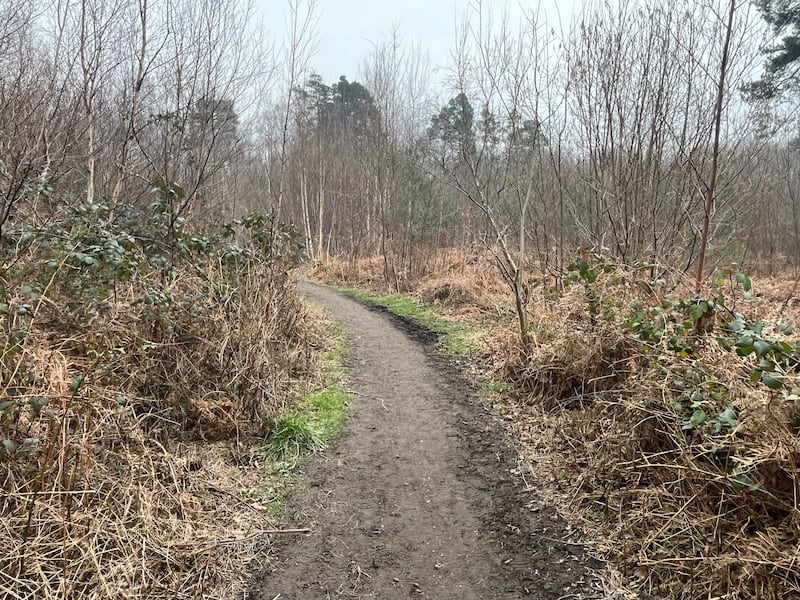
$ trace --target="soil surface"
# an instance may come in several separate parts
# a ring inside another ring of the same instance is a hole
[[[301,483],[287,502],[285,526],[311,529],[311,534],[274,538],[269,565],[252,585],[250,597],[257,600],[380,599],[482,600],[528,598],[558,600],[597,597],[589,570],[596,566],[570,536],[562,521],[513,475],[519,456],[503,431],[480,404],[471,388],[435,349],[435,335],[383,311],[369,307],[323,287],[300,282],[299,289],[309,299],[325,307],[350,331],[352,400],[349,419],[341,436],[324,452],[309,460]]]

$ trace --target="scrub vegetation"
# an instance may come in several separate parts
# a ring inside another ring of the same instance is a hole
[[[794,329],[800,318],[790,281],[766,276],[753,279],[733,270],[720,270],[699,295],[694,294],[694,281],[675,272],[653,279],[651,265],[626,265],[593,255],[577,261],[566,270],[561,289],[538,292],[529,313],[532,350],[520,353],[512,295],[493,269],[490,252],[471,264],[451,253],[451,268],[413,282],[408,300],[473,333],[469,367],[498,419],[521,444],[526,481],[562,508],[562,514],[581,530],[596,554],[609,562],[605,574],[606,593],[623,597],[697,597],[710,591],[741,597],[790,597],[800,586],[793,565],[798,541],[796,457],[800,451],[798,352],[800,345]],[[354,281],[375,288],[377,261],[364,260]],[[445,287],[456,294],[431,300],[430,290]],[[324,275],[332,270],[317,269],[311,275]]]
[[[312,69],[319,7],[315,0],[289,0],[266,21],[286,25],[283,43],[264,30],[256,4],[245,0],[6,0],[0,7],[0,596],[11,598],[235,598],[277,534],[274,521],[302,458],[323,448],[342,426],[347,398],[341,371],[342,336],[296,295],[297,270],[426,327],[479,382],[497,417],[521,445],[523,478],[582,530],[595,555],[605,562],[605,597],[778,599],[800,597],[796,562],[800,545],[800,187],[797,105],[800,6],[778,0],[591,0],[558,29],[532,2],[502,14],[480,0],[463,3],[448,64],[434,70],[424,51],[396,28],[372,44],[360,71],[328,83]]]

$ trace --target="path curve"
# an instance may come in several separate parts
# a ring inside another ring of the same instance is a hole
[[[538,504],[534,495],[515,482],[512,472],[518,457],[503,433],[480,406],[469,386],[432,349],[430,334],[324,287],[302,282],[297,285],[304,296],[328,309],[350,331],[353,401],[345,430],[327,451],[308,461],[304,480],[287,505],[287,526],[310,527],[312,534],[298,538],[273,540],[273,553],[266,571],[256,579],[249,597],[260,600],[382,599],[478,600],[532,598],[547,600],[589,598],[586,570],[588,562],[580,546],[571,543],[553,510]]]

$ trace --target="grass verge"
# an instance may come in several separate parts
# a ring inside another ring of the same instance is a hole
[[[427,306],[412,298],[401,294],[380,294],[366,290],[352,287],[330,286],[338,291],[352,297],[384,308],[394,314],[411,321],[439,335],[441,344],[449,356],[455,359],[462,359],[467,357],[474,342],[474,332],[463,325],[446,320],[434,308]]]
[[[340,430],[347,416],[347,406],[349,395],[343,384],[346,369],[344,363],[349,351],[346,330],[337,323],[328,321],[326,329],[330,348],[326,351],[323,381],[326,388],[306,395],[296,405],[294,411],[283,415],[276,420],[266,439],[264,450],[267,480],[261,489],[242,490],[244,495],[253,495],[268,498],[267,511],[271,516],[278,516],[282,510],[285,498],[294,485],[297,471],[307,457],[325,448],[329,442]]]

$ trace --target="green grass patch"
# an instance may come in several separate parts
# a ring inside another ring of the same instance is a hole
[[[338,433],[347,416],[346,407],[350,395],[338,385],[322,391],[308,395],[298,403],[296,412],[284,415],[277,419],[266,439],[265,450],[268,458],[279,465],[280,470],[292,469],[308,455],[325,448],[330,439]]]
[[[296,413],[278,418],[268,438],[266,448],[269,458],[279,462],[297,462],[302,456],[324,448],[323,430],[319,423],[310,414]]]
[[[471,331],[465,326],[445,320],[436,310],[417,301],[407,296],[396,294],[383,295],[356,288],[331,286],[336,290],[355,298],[384,308],[396,315],[407,319],[440,335],[442,346],[451,357],[458,359],[464,358],[469,355],[471,344]]]
[[[313,409],[314,420],[319,429],[323,443],[324,443],[340,431],[342,425],[346,418],[346,406],[348,399],[348,395],[346,391],[338,387],[334,387],[319,393],[313,394],[307,397],[306,401]]]
[[[269,457],[275,461],[286,463],[296,463],[309,454],[323,449],[331,438],[337,434],[346,418],[346,405],[349,397],[345,390],[337,386],[307,396],[299,403],[298,412],[284,416],[277,420],[267,439],[266,449]]]
[[[347,406],[349,395],[342,384],[346,370],[344,362],[349,353],[347,331],[339,323],[331,322],[326,326],[330,347],[325,356],[325,380],[329,383],[327,388],[307,395],[296,403],[295,411],[283,415],[276,420],[266,437],[264,449],[266,480],[259,487],[242,490],[242,496],[257,497],[264,501],[269,515],[276,517],[280,515],[286,496],[296,483],[298,468],[308,456],[325,448],[330,441],[340,430],[347,416]]]

